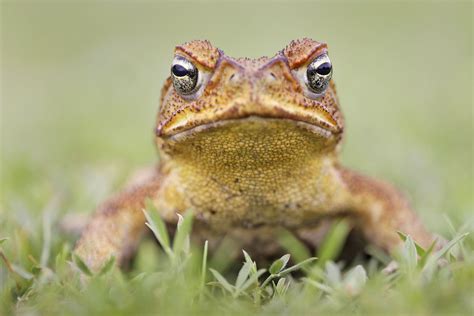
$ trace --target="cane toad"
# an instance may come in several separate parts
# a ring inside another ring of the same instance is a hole
[[[166,223],[176,223],[176,213],[195,212],[194,231],[197,238],[210,240],[211,245],[225,235],[235,239],[243,248],[271,255],[278,247],[275,234],[282,226],[310,245],[316,244],[323,219],[345,217],[360,231],[368,242],[391,254],[401,243],[396,231],[401,231],[412,236],[419,244],[426,247],[434,238],[424,228],[404,197],[390,185],[342,167],[338,159],[344,128],[344,124],[334,83],[332,79],[333,69],[325,43],[305,38],[293,41],[274,56],[255,59],[230,57],[207,41],[192,41],[176,47],[170,73],[161,91],[160,106],[156,121],[155,138],[160,158],[158,166],[151,169],[121,193],[107,201],[98,208],[77,244],[75,252],[93,268],[99,268],[112,254],[121,262],[130,256],[146,227],[143,211],[145,199],[150,199]]]

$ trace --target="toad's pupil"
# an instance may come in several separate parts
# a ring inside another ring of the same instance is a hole
[[[184,67],[180,65],[177,64],[172,67],[172,72],[175,76],[180,77],[181,77],[185,76],[189,74],[188,70]]]
[[[322,64],[316,69],[316,72],[320,75],[328,75],[331,71],[332,66],[331,65],[329,62],[326,62]]]

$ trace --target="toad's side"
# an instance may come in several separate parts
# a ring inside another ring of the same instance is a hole
[[[171,73],[162,89],[161,104],[156,127],[156,141],[160,155],[160,164],[124,191],[99,207],[77,244],[76,251],[93,269],[99,268],[112,254],[122,261],[130,256],[145,228],[145,220],[142,211],[146,197],[151,199],[165,221],[172,224],[177,220],[176,214],[192,210],[195,215],[194,235],[198,239],[208,239],[213,247],[225,236],[229,236],[246,249],[258,251],[258,255],[274,255],[279,249],[275,234],[280,228],[288,229],[309,245],[316,246],[324,232],[325,220],[345,216],[368,242],[390,253],[400,245],[397,230],[409,234],[422,246],[428,246],[434,239],[424,229],[404,198],[388,184],[360,175],[341,166],[337,159],[344,128],[332,75],[332,67],[325,44],[308,39],[293,41],[283,50],[271,58],[239,59],[230,58],[206,41],[195,41],[176,47]]]

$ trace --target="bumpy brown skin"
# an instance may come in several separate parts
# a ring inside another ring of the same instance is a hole
[[[112,254],[122,262],[131,255],[145,227],[145,219],[141,211],[148,196],[154,203],[165,221],[173,225],[177,219],[176,214],[192,210],[196,216],[194,232],[196,239],[208,239],[214,247],[224,235],[230,236],[244,248],[257,255],[270,256],[280,251],[275,236],[279,228],[286,228],[310,245],[316,247],[324,231],[323,223],[329,218],[347,217],[368,242],[390,253],[401,244],[396,232],[401,231],[410,235],[422,246],[428,246],[433,240],[432,235],[426,232],[403,196],[388,184],[360,175],[341,166],[337,159],[343,132],[343,120],[333,81],[321,97],[311,96],[301,78],[310,62],[319,55],[327,52],[326,44],[307,39],[293,41],[282,51],[271,58],[247,59],[232,59],[206,41],[195,41],[176,47],[175,54],[186,58],[196,66],[205,79],[201,87],[194,95],[183,97],[176,92],[170,78],[164,83],[156,128],[156,141],[161,158],[158,168],[151,171],[146,177],[100,207],[84,232],[75,250],[93,269],[98,269]]]

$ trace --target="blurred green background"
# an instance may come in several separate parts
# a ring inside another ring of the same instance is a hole
[[[2,205],[0,212],[23,214],[21,224],[28,225],[28,218],[39,215],[51,199],[59,196],[61,213],[90,212],[99,201],[118,188],[133,169],[156,162],[156,153],[152,143],[152,132],[161,86],[168,74],[174,46],[191,39],[207,39],[230,55],[253,57],[272,55],[293,39],[306,36],[328,43],[340,100],[346,117],[346,136],[342,159],[349,166],[395,183],[410,196],[415,207],[430,229],[443,233],[447,231],[444,213],[458,223],[467,219],[473,211],[473,105],[472,98],[473,76],[472,2],[432,3],[357,3],[353,2],[311,3],[232,3],[82,2],[54,3],[21,1],[1,3],[1,133]],[[4,231],[9,221],[1,220]]]

